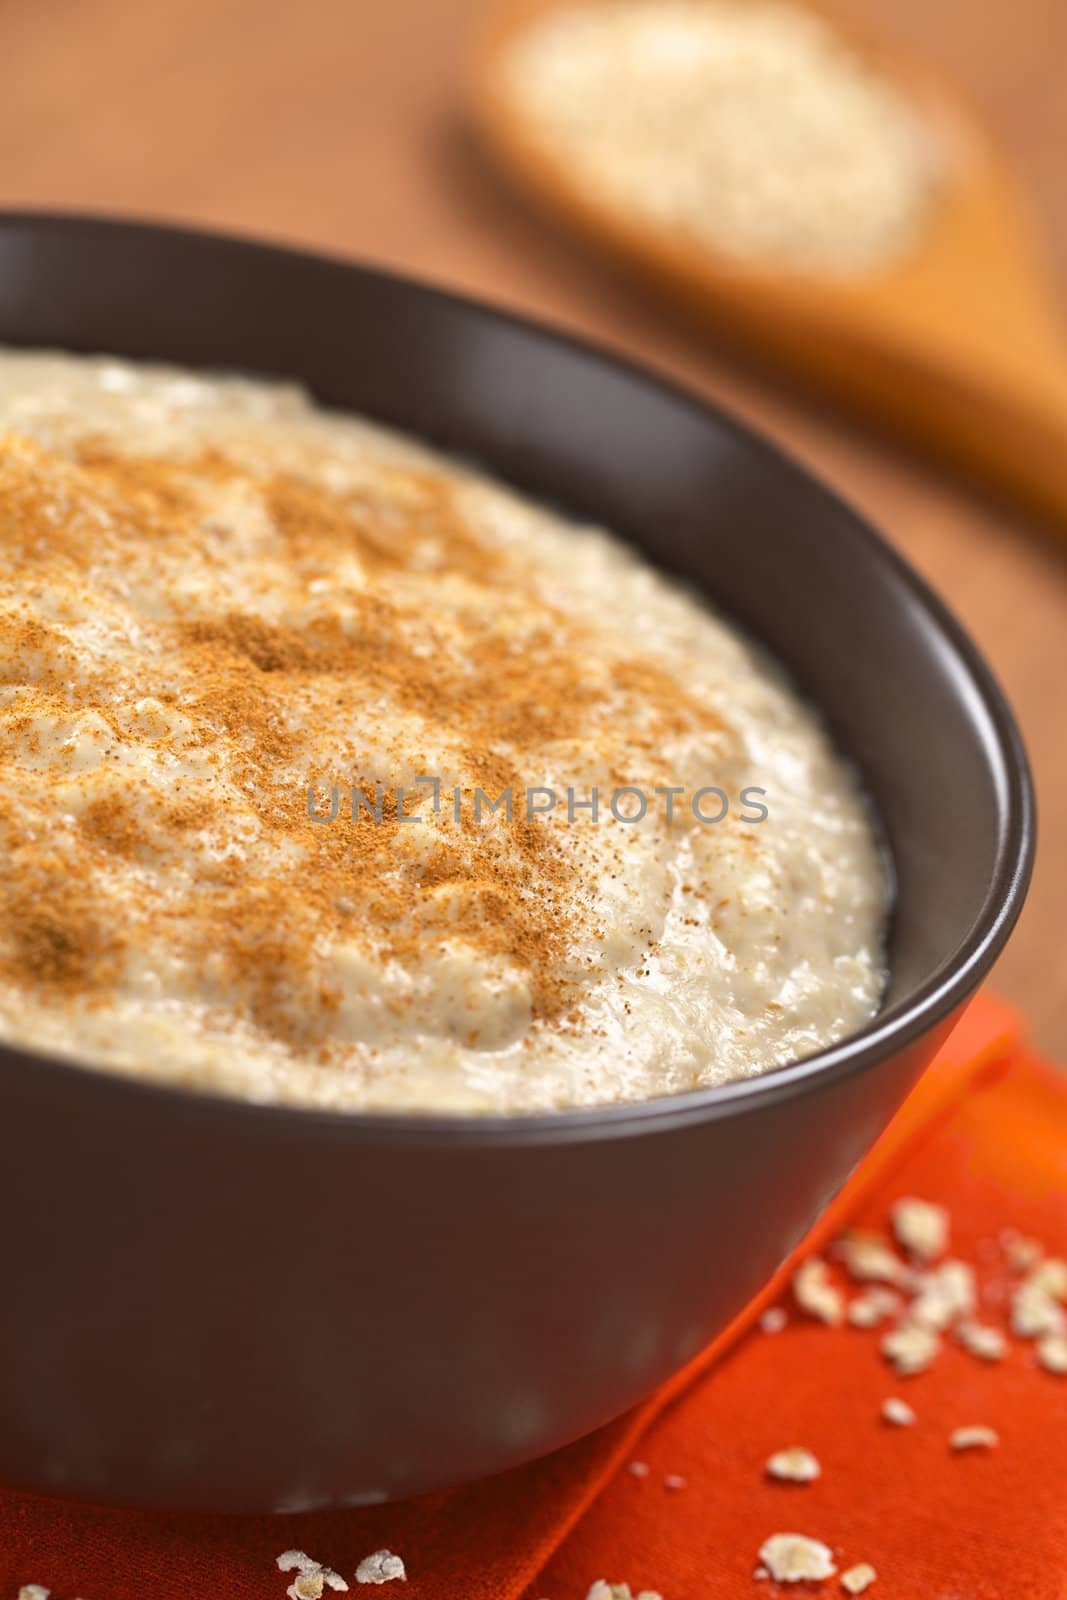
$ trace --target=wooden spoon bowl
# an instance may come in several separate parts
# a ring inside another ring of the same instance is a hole
[[[904,92],[925,119],[941,161],[940,189],[917,246],[908,258],[876,272],[831,277],[739,261],[679,228],[655,224],[597,194],[550,148],[510,93],[502,59],[522,34],[548,12],[590,0],[516,0],[491,13],[474,52],[470,99],[484,142],[510,175],[597,246],[624,260],[699,317],[1004,492],[1047,519],[1067,528],[1067,337],[1011,173],[976,113],[940,75],[818,0],[806,0],[806,8],[826,19],[861,58]]]

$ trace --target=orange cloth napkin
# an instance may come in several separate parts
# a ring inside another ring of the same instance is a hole
[[[555,1456],[469,1488],[398,1506],[280,1518],[195,1517],[92,1508],[0,1490],[0,1600],[31,1580],[50,1587],[55,1600],[168,1600],[212,1593],[248,1600],[282,1600],[289,1580],[273,1564],[283,1548],[300,1547],[352,1580],[357,1562],[383,1545],[404,1556],[410,1579],[395,1600],[582,1600],[597,1577],[661,1591],[666,1600],[751,1600],[796,1591],[753,1578],[759,1546],[772,1532],[802,1532],[832,1545],[839,1569],[868,1560],[879,1572],[875,1600],[1064,1600],[1067,1587],[1067,1380],[1037,1369],[1032,1346],[1014,1343],[1005,1362],[987,1366],[949,1340],[932,1369],[912,1379],[896,1377],[878,1354],[879,1332],[825,1328],[790,1311],[787,1329],[772,1337],[753,1328],[759,1310],[773,1298],[789,1304],[784,1272],[688,1369],[633,1413]],[[881,1140],[797,1253],[819,1249],[844,1223],[884,1228],[888,1205],[902,1193],[937,1200],[952,1213],[953,1252],[977,1263],[993,1299],[982,1308],[985,1321],[1003,1323],[1005,1282],[997,1235],[1012,1227],[1067,1255],[1067,1080],[1026,1053],[1015,1014],[984,997],[974,1004]],[[822,1463],[822,1478],[805,1486],[770,1482],[762,1471],[768,1454],[791,1443],[807,1445]],[[1002,1435],[998,1451],[954,1454],[947,1444],[952,1427],[986,1423]],[[901,1393],[919,1413],[915,1428],[890,1428],[878,1417],[881,1400]],[[651,1468],[644,1478],[625,1470],[636,1455]],[[685,1488],[668,1489],[666,1475],[683,1475]],[[817,1592],[841,1594],[836,1578]]]

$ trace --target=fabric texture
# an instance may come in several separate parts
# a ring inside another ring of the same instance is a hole
[[[983,1320],[1003,1324],[1005,1290],[996,1241],[1005,1228],[1041,1239],[1052,1254],[1067,1255],[1067,1080],[1027,1053],[1015,1014],[984,996],[974,1003],[868,1158],[774,1282],[688,1368],[637,1410],[555,1456],[470,1487],[397,1506],[286,1517],[237,1518],[124,1511],[0,1491],[0,1600],[32,1581],[49,1587],[55,1600],[172,1600],[210,1591],[245,1600],[282,1600],[291,1577],[277,1571],[275,1556],[295,1546],[342,1573],[356,1594],[355,1567],[368,1553],[385,1546],[405,1558],[409,1582],[388,1593],[409,1600],[582,1600],[596,1577],[657,1590],[668,1600],[712,1600],[796,1592],[753,1577],[761,1542],[775,1532],[803,1532],[832,1546],[839,1570],[869,1560],[880,1574],[874,1596],[967,1600],[1064,1600],[1067,1541],[1067,1379],[1038,1369],[1032,1346],[1014,1342],[1005,1361],[987,1366],[949,1340],[933,1368],[913,1378],[896,1377],[878,1352],[878,1331],[827,1327],[800,1316],[789,1302],[787,1275],[799,1257],[823,1247],[844,1225],[883,1228],[891,1201],[906,1193],[940,1202],[952,1213],[953,1253],[988,1266]],[[762,1468],[772,1450],[804,1444],[819,1457],[823,1476],[804,1486],[770,1481]],[[988,1424],[1002,1436],[998,1450],[957,1454],[948,1449],[949,1431],[970,1422]],[[879,1419],[881,1401],[896,1393],[919,1413],[914,1428],[892,1428]],[[773,1300],[789,1309],[785,1331],[770,1336],[756,1327],[759,1312]],[[641,1478],[626,1469],[636,1457],[651,1469]],[[667,1487],[666,1476],[684,1476],[684,1488]],[[836,1577],[817,1592],[841,1593]]]

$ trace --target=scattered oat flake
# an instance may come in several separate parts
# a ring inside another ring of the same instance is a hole
[[[760,1565],[754,1569],[753,1578],[758,1581],[764,1580],[769,1577],[768,1569]]]
[[[835,1241],[833,1252],[844,1264],[850,1275],[858,1281],[880,1281],[886,1283],[901,1283],[907,1281],[909,1270],[896,1254],[891,1245],[877,1235],[855,1231],[843,1235]]]
[[[339,1591],[347,1591],[349,1586],[341,1576],[331,1568],[324,1566],[301,1550],[292,1549],[284,1552],[276,1558],[276,1563],[281,1572],[294,1571],[298,1574],[286,1591],[289,1600],[321,1600],[326,1587]]]
[[[870,1563],[860,1563],[845,1571],[841,1576],[841,1586],[850,1595],[860,1595],[876,1581],[877,1575],[875,1568]]]
[[[795,1582],[807,1580],[820,1580],[834,1575],[836,1570],[830,1548],[820,1541],[801,1534],[791,1533],[778,1533],[769,1537],[760,1548],[759,1557],[773,1578],[779,1582]]]
[[[636,1478],[643,1479],[649,1477],[651,1469],[647,1463],[639,1460],[629,1462],[628,1471]]]
[[[881,1413],[884,1420],[895,1426],[913,1426],[917,1420],[915,1411],[907,1402],[897,1397],[888,1397],[882,1402]]]
[[[21,1585],[18,1595],[18,1600],[47,1600],[51,1592],[47,1587],[34,1583]]]
[[[847,1319],[850,1325],[861,1328],[875,1327],[900,1309],[900,1297],[896,1292],[880,1285],[876,1285],[854,1298],[848,1306]]]
[[[667,1474],[664,1479],[665,1486],[668,1490],[677,1491],[684,1489],[687,1485],[687,1481],[685,1477],[677,1474]]]
[[[776,1305],[764,1310],[759,1319],[759,1327],[763,1333],[771,1335],[781,1332],[787,1324],[788,1319],[785,1309]]]
[[[769,1475],[780,1480],[801,1483],[810,1482],[820,1476],[821,1468],[817,1459],[810,1450],[800,1446],[786,1448],[773,1454],[766,1462],[766,1470]]]
[[[1047,1335],[1063,1335],[1067,1329],[1067,1318],[1061,1305],[1041,1284],[1027,1278],[1016,1289],[1012,1295],[1010,1316],[1012,1331],[1019,1337],[1030,1339],[1042,1338]]]
[[[1014,1230],[1004,1230],[999,1237],[1008,1266],[1013,1272],[1021,1274],[1028,1272],[1039,1263],[1043,1255],[1043,1248],[1038,1241],[1021,1236]]]
[[[1067,1301],[1067,1261],[1056,1258],[1046,1258],[1033,1267],[1027,1275],[1026,1282],[1033,1287],[1040,1290],[1059,1301]]]
[[[841,1322],[844,1311],[844,1298],[841,1292],[832,1282],[827,1266],[821,1258],[813,1257],[802,1263],[793,1275],[792,1288],[798,1304],[805,1312],[829,1325],[836,1325]]]
[[[948,1245],[949,1231],[949,1219],[947,1211],[943,1207],[919,1199],[908,1197],[897,1201],[891,1209],[891,1220],[894,1234],[900,1244],[913,1256],[924,1262],[933,1260],[943,1254]]]
[[[325,1586],[324,1574],[320,1569],[307,1572],[300,1573],[286,1591],[289,1600],[322,1600]]]
[[[361,1584],[381,1584],[394,1580],[406,1580],[407,1576],[403,1559],[386,1549],[382,1549],[373,1553],[361,1561],[355,1573],[357,1582]]]
[[[1036,1351],[1039,1362],[1048,1371],[1057,1375],[1067,1374],[1067,1338],[1059,1334],[1046,1334],[1037,1341]]]
[[[602,1579],[594,1581],[585,1600],[662,1600],[662,1596],[655,1591],[647,1590],[641,1591],[634,1597],[628,1583],[609,1583]]]
[[[1004,1335],[999,1329],[965,1319],[958,1324],[956,1332],[961,1344],[972,1354],[983,1361],[996,1362],[1003,1359],[1007,1351],[1007,1342]]]
[[[283,1572],[295,1570],[303,1573],[320,1570],[321,1564],[301,1550],[291,1549],[284,1552],[276,1558],[276,1566]]]
[[[892,1364],[900,1375],[909,1376],[923,1371],[930,1365],[940,1348],[940,1340],[936,1331],[924,1325],[907,1321],[883,1336],[880,1347],[883,1354]]]
[[[909,1309],[909,1319],[941,1331],[974,1311],[976,1302],[975,1270],[967,1263],[953,1258],[920,1275],[917,1287],[918,1292]]]
[[[984,1425],[969,1425],[955,1429],[950,1436],[949,1442],[952,1451],[963,1451],[973,1449],[992,1449],[999,1445],[999,1437],[994,1429]]]

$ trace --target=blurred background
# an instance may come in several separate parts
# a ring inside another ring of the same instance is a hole
[[[1029,1010],[1038,1044],[1067,1059],[1067,729],[1063,712],[1067,666],[1067,527],[1058,538],[1027,526],[1026,520],[718,348],[713,339],[549,225],[485,166],[465,122],[463,93],[469,41],[487,0],[182,0],[0,0],[0,205],[107,211],[237,229],[365,257],[502,301],[622,348],[733,407],[819,471],[869,515],[948,598],[991,660],[1020,717],[1036,770],[1041,818],[1038,868],[1030,904],[994,979],[1002,994]],[[1044,240],[1067,323],[1067,103],[1061,69],[1067,54],[1066,0],[842,0],[838,8],[870,21],[947,72],[975,101],[1015,168]]]

